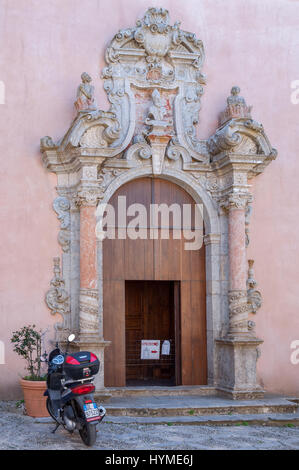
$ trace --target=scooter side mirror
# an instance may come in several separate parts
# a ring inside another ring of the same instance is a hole
[[[74,333],[73,335],[72,333],[70,336],[69,334],[68,341],[69,342],[70,342],[74,341],[75,337]]]

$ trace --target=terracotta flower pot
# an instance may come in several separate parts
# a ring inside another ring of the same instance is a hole
[[[20,383],[23,390],[25,404],[27,415],[34,417],[45,417],[49,416],[46,406],[46,398],[48,397],[43,396],[46,389],[46,381],[32,381],[28,380],[20,379]]]

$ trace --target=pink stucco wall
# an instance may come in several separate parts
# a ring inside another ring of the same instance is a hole
[[[57,238],[59,224],[52,208],[55,191],[56,177],[43,169],[39,152],[39,138],[50,134],[55,141],[62,136],[74,116],[73,104],[81,72],[86,70],[94,78],[98,102],[103,110],[108,107],[99,74],[104,64],[104,49],[118,29],[133,26],[149,6],[148,0],[0,0],[0,79],[6,85],[6,102],[0,106],[1,151],[0,220],[1,237],[0,252],[0,338],[6,345],[6,365],[0,365],[0,397],[11,398],[18,396],[17,377],[23,373],[23,364],[12,352],[9,340],[13,330],[31,322],[43,328],[50,327],[50,335],[55,321],[44,302],[44,296],[52,276],[52,258],[60,254]],[[299,0],[283,0],[152,0],[152,6],[162,6],[169,9],[172,21],[181,20],[183,29],[196,33],[204,42],[206,57],[204,69],[208,82],[202,102],[199,133],[205,139],[215,130],[218,114],[224,107],[232,85],[238,84],[248,103],[253,105],[253,117],[263,123],[272,145],[278,149],[280,155],[253,184],[254,210],[251,221],[248,257],[255,259],[255,276],[263,296],[263,305],[256,316],[257,332],[264,342],[258,365],[259,378],[268,391],[299,394],[299,366],[290,363],[290,343],[299,337],[299,271],[298,252],[299,248],[298,215],[299,187],[298,135],[299,105],[291,104],[291,82],[299,79]]]

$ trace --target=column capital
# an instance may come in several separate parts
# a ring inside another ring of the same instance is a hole
[[[73,200],[76,207],[81,208],[81,207],[92,206],[96,207],[98,203],[98,202],[103,196],[101,189],[92,187],[93,188],[85,188],[79,189],[77,193],[73,196]]]
[[[235,192],[237,193],[230,193],[220,198],[219,203],[219,207],[223,210],[229,212],[227,211],[234,210],[239,210],[241,209],[245,211],[245,210],[249,203],[251,203],[253,198],[251,194],[249,193],[239,193]]]

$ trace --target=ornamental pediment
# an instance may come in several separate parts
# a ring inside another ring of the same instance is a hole
[[[251,116],[251,108],[240,95],[240,88],[233,87],[225,109],[220,115],[218,128],[208,140],[202,140],[197,137],[202,96],[206,79],[202,72],[204,57],[204,47],[202,41],[194,34],[182,30],[178,21],[171,25],[168,11],[162,8],[149,8],[142,19],[138,20],[135,27],[121,30],[116,34],[107,48],[105,57],[107,64],[102,73],[104,88],[110,103],[110,110],[104,111],[99,109],[96,102],[94,86],[91,77],[86,73],[82,74],[75,103],[77,115],[68,131],[60,142],[55,144],[49,136],[41,139],[41,148],[45,165],[54,171],[64,171],[72,168],[77,155],[90,157],[95,156],[107,159],[116,158],[122,159],[121,166],[125,166],[124,159],[129,164],[138,163],[139,156],[145,155],[153,161],[153,173],[163,171],[164,159],[176,157],[183,169],[193,168],[197,164],[213,170],[213,162],[218,160],[223,153],[237,154],[247,156],[246,163],[251,172],[257,164],[253,157],[252,169],[248,162],[252,156],[259,155],[259,164],[265,164],[274,158],[275,154],[261,124],[257,123]],[[131,147],[137,146],[138,152],[129,151]]]

